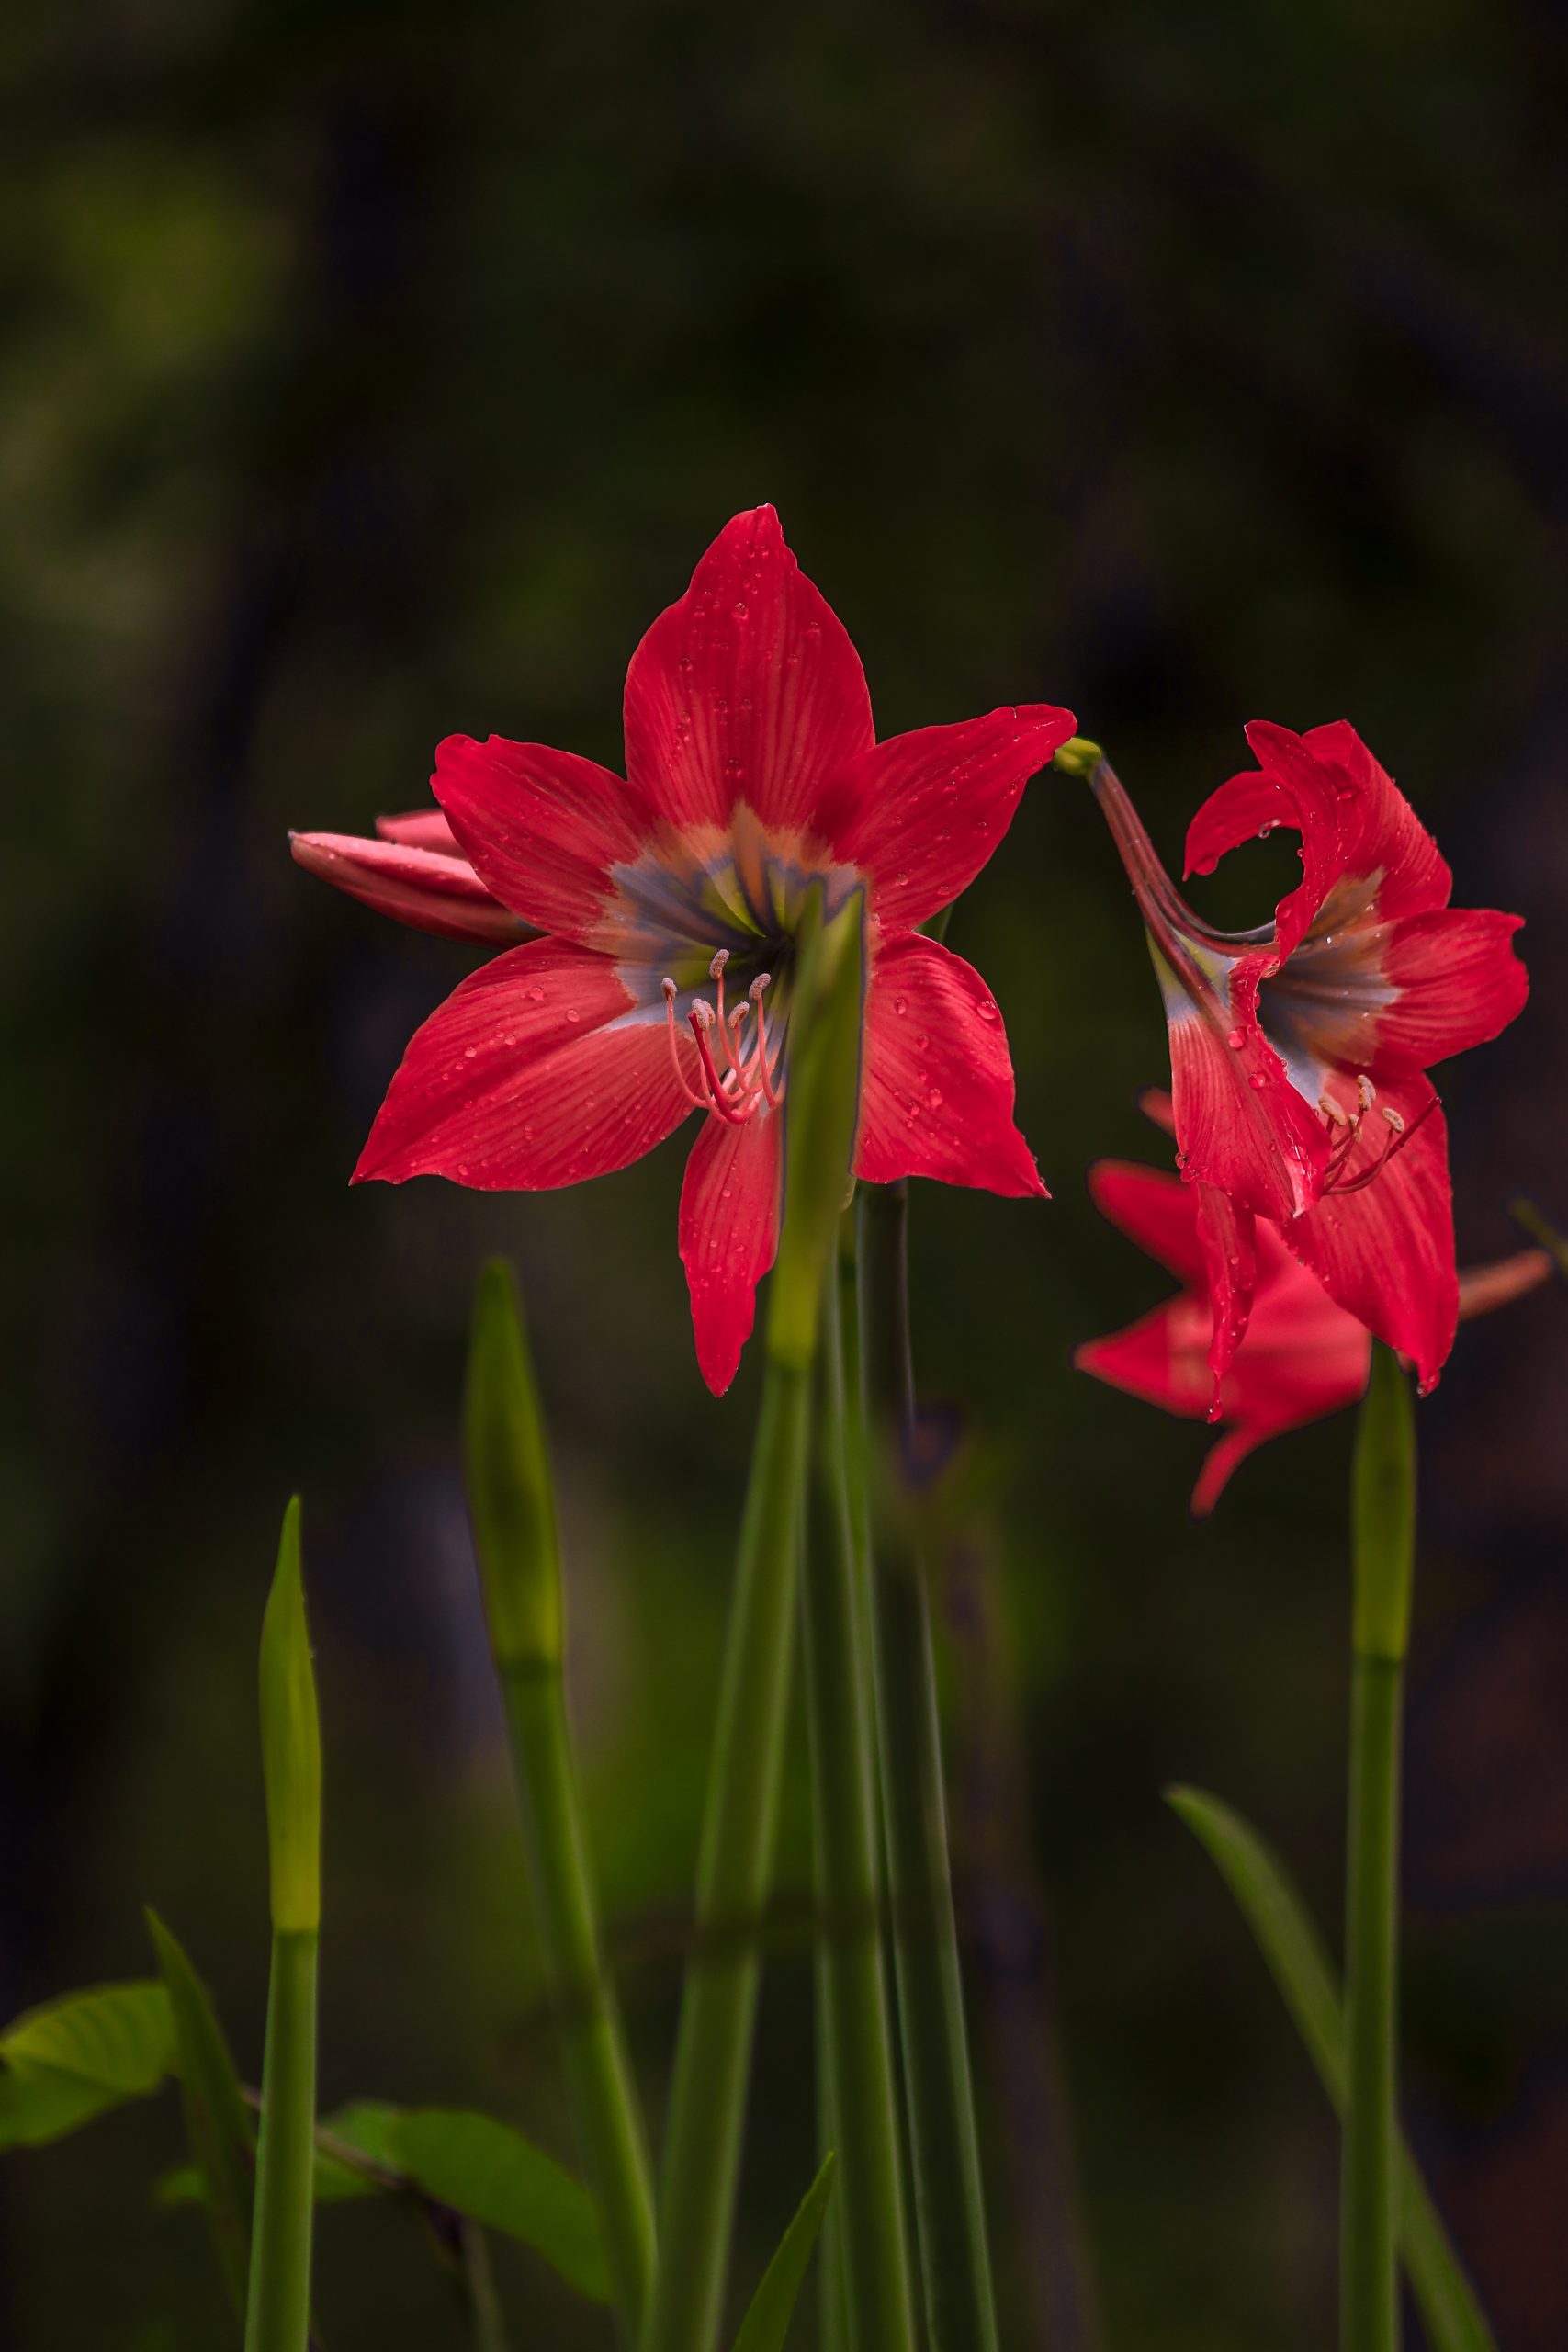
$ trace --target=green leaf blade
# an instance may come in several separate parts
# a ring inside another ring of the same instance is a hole
[[[1347,2049],[1340,1994],[1326,1947],[1293,1883],[1273,1850],[1237,1812],[1209,1793],[1190,1786],[1167,1791],[1168,1801],[1213,1858],[1249,1926],[1337,2113],[1342,2112],[1347,2090]],[[1496,2343],[1404,2138],[1397,2153],[1400,2245],[1417,2303],[1435,2352],[1496,2352]]]
[[[601,2232],[592,2202],[584,2188],[552,2159],[507,2125],[472,2111],[429,2109],[404,2111],[397,2120],[385,2144],[394,2166],[431,2198],[533,2248],[585,2297],[600,2303],[610,2301],[610,2287]]]
[[[59,1997],[23,2014],[0,2034],[0,2058],[7,2071],[0,2080],[0,2150],[17,2145],[41,2145],[57,2139],[121,2103],[153,2093],[175,2068],[174,2028],[166,1993],[161,1982],[135,1981],[90,1988]]]
[[[243,2316],[247,2290],[255,2143],[254,2130],[229,2046],[208,1994],[181,1945],[154,1912],[145,1914],[170,2004],[188,2141],[202,2188],[201,2197],[219,2264],[239,2315]]]
[[[832,2188],[836,2160],[829,2151],[784,2236],[757,2290],[735,2342],[734,2352],[782,2352],[807,2265],[816,2244]]]

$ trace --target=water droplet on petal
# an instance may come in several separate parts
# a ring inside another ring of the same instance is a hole
[[[987,997],[979,1001],[976,1007],[978,1017],[988,1022],[996,1022],[999,1017],[998,1009],[994,1000]]]
[[[894,1007],[896,1014],[902,1016],[908,1012],[908,1000],[901,996],[895,999]]]
[[[1228,1034],[1226,1043],[1231,1049],[1239,1051],[1245,1044],[1244,1032],[1238,1028],[1233,1028]]]
[[[933,1087],[928,1091],[927,1101],[929,1107],[933,1110],[940,1109],[943,1101],[943,1096],[940,1089]]]
[[[1267,1081],[1265,1074],[1260,1071],[1254,1071],[1249,1077],[1249,1084],[1254,1091],[1262,1091],[1266,1085]]]

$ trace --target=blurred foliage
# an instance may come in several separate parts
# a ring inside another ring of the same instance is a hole
[[[452,729],[532,736],[615,762],[626,654],[735,509],[770,496],[864,657],[885,732],[1039,695],[1072,705],[1172,850],[1250,718],[1353,718],[1436,823],[1470,902],[1518,908],[1535,996],[1501,1045],[1449,1075],[1461,1231],[1469,1256],[1509,1246],[1501,1204],[1522,1188],[1564,1216],[1566,329],[1560,298],[1568,35],[1540,0],[1174,12],[1124,0],[472,0],[440,11],[354,0],[85,0],[0,28],[0,662],[12,836],[0,871],[0,1000],[6,1006],[0,1419],[0,1919],[6,2016],[62,1988],[141,1969],[150,1898],[191,1937],[246,2075],[259,2067],[267,1960],[254,1645],[277,1510],[297,1483],[312,1510],[312,1584],[327,1760],[322,2097],[474,2103],[567,2153],[461,1499],[456,1431],[473,1272],[499,1248],[519,1260],[560,1466],[576,1700],[607,1902],[641,2066],[657,2106],[668,2058],[732,1532],[755,1404],[756,1363],[713,1405],[695,1373],[674,1250],[679,1151],[575,1194],[487,1199],[425,1183],[350,1192],[346,1173],[417,1019],[469,960],[319,890],[288,865],[288,824],[358,829],[418,801],[438,738]],[[987,2018],[1034,2033],[1047,2108],[1061,2053],[1073,2110],[1086,2236],[1119,2352],[1306,2351],[1327,2339],[1335,2226],[1332,2125],[1221,1888],[1157,1799],[1190,1776],[1239,1803],[1300,1872],[1320,1916],[1337,1918],[1348,1430],[1331,1423],[1269,1447],[1196,1531],[1183,1514],[1202,1435],[1091,1387],[1066,1369],[1069,1346],[1151,1303],[1159,1278],[1091,1213],[1081,1170],[1100,1152],[1158,1154],[1134,1093],[1162,1075],[1163,1035],[1123,879],[1082,789],[1044,778],[959,912],[952,943],[983,965],[1019,1064],[1021,1116],[1057,1197],[1049,1208],[919,1189],[915,1304],[923,1385],[952,1404],[955,1777],[967,1779],[978,1729],[1010,1721],[1010,1835],[980,1802],[956,1809],[975,1982]],[[1557,2250],[1568,2163],[1568,1603],[1560,1577],[1566,1455],[1561,1296],[1472,1329],[1421,1414],[1426,1469],[1411,1742],[1407,2076],[1411,2132],[1512,2352],[1568,2335],[1568,2283]],[[165,2352],[230,2340],[218,2273],[190,2211],[156,2212],[148,2182],[180,2154],[174,2102],[135,2108],[0,2168],[0,2335],[33,2352]],[[812,2169],[803,1759],[788,1810],[778,1957],[765,1994],[738,2313]],[[319,2296],[332,2342],[460,2343],[462,2323],[402,2215],[349,2205],[322,2217]],[[1062,2193],[1009,2150],[1032,2073],[997,2036],[987,2045],[1009,2345],[1043,2343]],[[498,2250],[501,2291],[530,2341],[604,2341],[547,2272]],[[1290,859],[1262,845],[1205,888],[1221,919],[1258,920]]]

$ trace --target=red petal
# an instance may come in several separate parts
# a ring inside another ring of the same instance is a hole
[[[1375,1334],[1415,1362],[1424,1388],[1433,1385],[1452,1346],[1459,1306],[1446,1128],[1440,1109],[1433,1108],[1381,1173],[1358,1191],[1329,1191],[1311,1211],[1287,1224],[1284,1237],[1300,1260],[1317,1273],[1330,1295]],[[1397,1110],[1410,1128],[1434,1095],[1426,1079],[1415,1077],[1380,1085],[1377,1104]],[[1359,1146],[1353,1170],[1371,1163],[1371,1150]],[[1366,1125],[1369,1137],[1382,1125],[1374,1109]]]
[[[1074,1351],[1074,1365],[1113,1386],[1182,1418],[1203,1418],[1209,1413],[1213,1388],[1203,1357],[1202,1342],[1207,1333],[1207,1319],[1195,1301],[1186,1295],[1167,1301],[1119,1332],[1085,1343]]]
[[[889,1182],[908,1175],[925,1176],[1013,1196],[1046,1196],[1032,1157],[1013,1122],[1014,1077],[1000,1013],[978,973],[936,942],[913,934],[880,950],[873,965],[866,1006],[863,1086],[855,1173],[868,1182]]]
[[[1308,730],[1301,740],[1314,760],[1330,773],[1339,800],[1345,874],[1350,877],[1381,875],[1372,906],[1377,919],[1384,921],[1427,912],[1446,906],[1451,894],[1452,874],[1407,800],[1348,722],[1337,721]]]
[[[1256,1223],[1253,1214],[1214,1185],[1200,1182],[1195,1188],[1198,1197],[1198,1235],[1205,1260],[1212,1315],[1212,1336],[1207,1360],[1213,1382],[1212,1418],[1218,1418],[1221,1408],[1220,1388],[1247,1332],[1257,1279]]]
[[[1260,770],[1242,773],[1218,787],[1193,818],[1186,840],[1186,873],[1210,873],[1225,852],[1280,825],[1292,826],[1302,833],[1303,881],[1278,904],[1273,939],[1258,957],[1259,965],[1290,956],[1304,936],[1320,908],[1343,874],[1340,812],[1334,778],[1288,729],[1255,721],[1247,728],[1247,740],[1260,763]]]
[[[1496,1036],[1521,1011],[1529,992],[1528,976],[1511,942],[1523,919],[1490,910],[1438,910],[1397,924],[1382,957],[1383,977],[1395,992],[1393,1001],[1377,1010],[1372,1069],[1426,1069],[1452,1055]]]
[[[614,889],[610,868],[636,860],[654,820],[627,783],[591,761],[544,746],[491,737],[484,744],[456,735],[438,746],[433,787],[463,848],[494,896],[547,931],[580,940],[592,932]]]
[[[1220,1187],[1254,1213],[1283,1221],[1313,1199],[1329,1152],[1322,1121],[1292,1086],[1250,1014],[1236,1013],[1237,1025],[1223,1036],[1195,1008],[1169,1023],[1173,1102],[1178,1144],[1194,1180]]]
[[[1237,1466],[1258,1444],[1280,1431],[1271,1428],[1245,1424],[1228,1429],[1206,1454],[1190,1498],[1190,1508],[1193,1518],[1202,1519],[1210,1515]]]
[[[782,1159],[782,1121],[764,1109],[739,1126],[711,1116],[705,1120],[687,1160],[680,1210],[680,1253],[687,1274],[699,1367],[709,1388],[717,1396],[729,1386],[754,1321],[754,1289],[773,1262],[778,1240]]]
[[[871,706],[859,657],[840,622],[795,562],[771,505],[737,514],[704,556],[683,597],[656,619],[632,658],[626,683],[625,711],[627,774],[675,827],[727,826],[732,806],[743,799],[770,830],[806,824],[827,779],[874,741]]]
[[[369,906],[410,926],[444,936],[491,944],[513,944],[527,935],[528,926],[492,897],[467,860],[388,841],[324,833],[294,833],[289,836],[292,855],[302,867]]]
[[[1198,1237],[1195,1189],[1164,1171],[1137,1163],[1105,1160],[1095,1163],[1089,1171],[1089,1192],[1100,1212],[1189,1288],[1201,1289],[1206,1279],[1206,1259]]]
[[[445,815],[438,807],[407,813],[378,817],[376,820],[376,833],[381,839],[454,856],[462,856],[462,852]]]
[[[1008,828],[1024,786],[1076,729],[1073,714],[1047,705],[1001,708],[983,718],[894,737],[863,752],[835,781],[814,818],[815,829],[871,880],[873,910],[887,933],[912,928],[957,898],[987,863]]]
[[[355,1172],[355,1182],[376,1178],[396,1182],[430,1172],[483,1190],[538,1190],[569,1184],[626,1166],[649,1151],[678,1125],[691,1108],[671,1066],[662,1012],[637,1008],[608,959],[564,943],[544,938],[499,956],[464,981],[415,1034],[396,1073]]]

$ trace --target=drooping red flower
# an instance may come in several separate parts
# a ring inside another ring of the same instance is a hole
[[[821,884],[829,914],[864,891],[867,997],[855,1173],[873,1182],[919,1174],[1013,1196],[1045,1192],[1013,1116],[1014,1080],[1000,1013],[976,971],[916,929],[964,890],[998,844],[1026,782],[1073,732],[1072,715],[1051,706],[1021,707],[876,742],[862,664],[840,622],[795,563],[772,507],[737,515],[700,561],[687,594],[655,621],[631,660],[625,697],[626,776],[541,744],[452,737],[438,748],[433,787],[442,813],[389,820],[378,843],[310,833],[293,840],[299,861],[371,904],[420,927],[487,941],[536,931],[463,981],[411,1040],[355,1172],[355,1181],[439,1174],[480,1189],[548,1189],[628,1166],[696,1111],[703,1118],[687,1163],[679,1226],[701,1371],[716,1393],[732,1380],[777,1239],[795,932],[809,893]]]
[[[1332,1299],[1317,1274],[1292,1256],[1280,1234],[1266,1222],[1258,1229],[1256,1289],[1248,1326],[1220,1384],[1221,1416],[1227,1429],[1205,1457],[1191,1499],[1194,1515],[1207,1516],[1240,1460],[1264,1441],[1342,1408],[1359,1398],[1366,1385],[1372,1340],[1366,1325]],[[1213,1382],[1207,1359],[1213,1316],[1213,1277],[1200,1229],[1201,1206],[1194,1188],[1156,1168],[1107,1159],[1089,1170],[1090,1193],[1103,1215],[1181,1282],[1181,1291],[1125,1329],[1077,1349],[1074,1363],[1105,1382],[1184,1418],[1211,1418]],[[1458,1313],[1463,1318],[1502,1305],[1538,1286],[1553,1269],[1547,1250],[1533,1249],[1459,1276]],[[1150,1097],[1145,1102],[1158,1123],[1168,1125],[1168,1097]]]
[[[1211,872],[1224,851],[1282,825],[1301,832],[1303,876],[1262,929],[1220,933],[1196,917],[1169,881],[1124,790],[1103,761],[1092,778],[1143,911],[1169,1024],[1176,1132],[1184,1175],[1194,1187],[1214,1315],[1210,1354],[1217,1418],[1222,1380],[1244,1333],[1258,1275],[1258,1218],[1269,1219],[1338,1303],[1416,1364],[1424,1387],[1433,1385],[1451,1347],[1459,1305],[1445,1124],[1427,1069],[1496,1034],[1522,1009],[1529,983],[1511,942],[1518,917],[1449,907],[1453,877],[1409,805],[1348,724],[1337,721],[1302,735],[1259,721],[1246,729],[1258,766],[1223,784],[1194,818],[1187,840],[1187,872]]]

